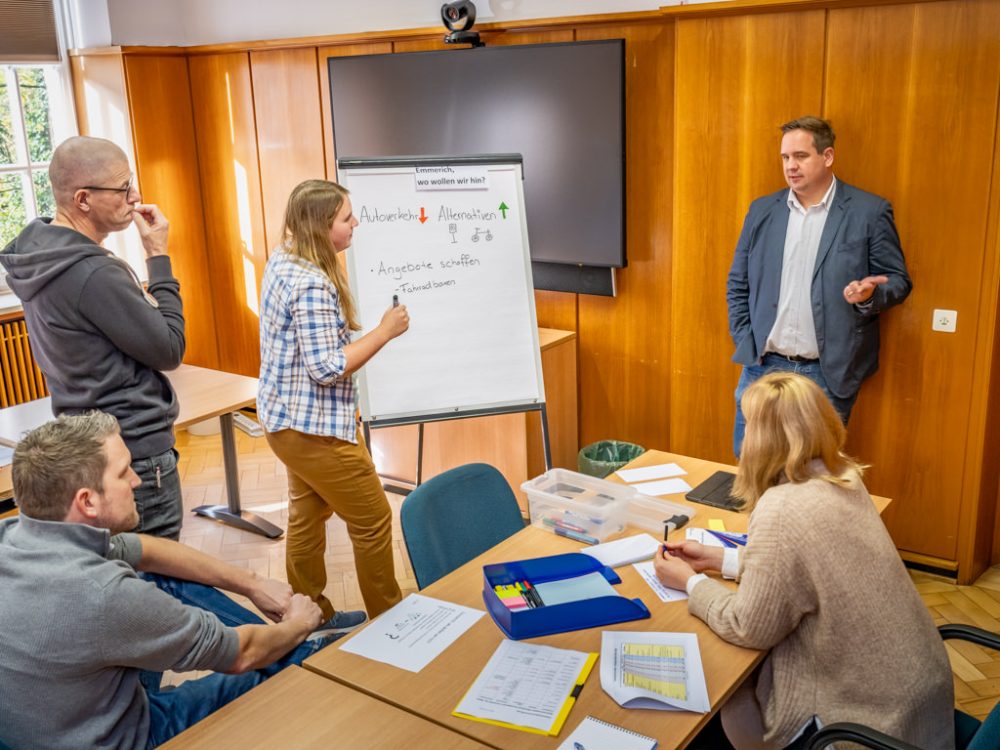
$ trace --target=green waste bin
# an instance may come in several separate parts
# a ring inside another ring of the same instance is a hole
[[[578,468],[580,472],[590,475],[603,478],[641,455],[645,450],[642,446],[628,442],[613,440],[604,440],[590,444],[581,449],[578,455]]]

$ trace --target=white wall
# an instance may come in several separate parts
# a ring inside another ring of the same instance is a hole
[[[441,0],[269,0],[70,0],[100,16],[106,8],[112,38],[79,39],[76,46],[129,45],[175,45],[179,46],[328,35],[439,26]],[[685,0],[475,0],[478,21],[502,21],[650,10],[666,5],[681,4]],[[686,0],[690,2],[706,2],[711,0]]]

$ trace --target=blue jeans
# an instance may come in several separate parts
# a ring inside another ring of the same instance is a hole
[[[147,748],[155,748],[256,686],[265,679],[292,664],[299,664],[314,653],[339,638],[341,634],[334,634],[325,638],[304,642],[277,661],[266,667],[237,675],[215,674],[187,681],[175,687],[161,687],[162,672],[141,671],[140,680],[146,690],[150,713],[150,725]],[[231,627],[248,624],[264,624],[263,620],[216,589],[201,584],[153,574],[143,573],[141,577],[187,605],[197,607],[215,613],[224,624]]]
[[[808,378],[817,384],[828,398],[846,426],[852,409],[857,397],[857,391],[850,398],[841,398],[832,394],[827,386],[818,361],[804,362],[793,362],[778,355],[766,354],[759,365],[744,366],[735,392],[736,414],[734,429],[734,455],[739,458],[745,431],[745,420],[741,407],[741,400],[744,392],[752,383],[771,372],[784,371],[794,372]]]
[[[177,470],[177,453],[173,448],[161,454],[147,458],[133,459],[132,468],[143,482],[133,493],[140,520],[134,531],[175,540],[179,539],[182,521],[183,509],[180,479]]]

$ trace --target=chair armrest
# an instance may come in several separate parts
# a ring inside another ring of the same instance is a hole
[[[984,629],[969,625],[955,624],[940,625],[938,629],[942,639],[959,639],[972,642],[992,649],[1000,651],[1000,635]]]
[[[821,729],[812,736],[805,745],[804,750],[822,750],[834,742],[845,741],[855,742],[874,750],[922,750],[917,747],[860,724],[844,722],[829,725]]]

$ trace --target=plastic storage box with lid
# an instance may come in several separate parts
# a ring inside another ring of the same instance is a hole
[[[627,508],[626,523],[658,535],[663,534],[665,521],[673,519],[678,516],[686,516],[686,520],[682,523],[675,521],[675,528],[681,528],[692,520],[697,515],[697,511],[689,506],[642,494],[637,492],[635,497],[631,498]]]
[[[565,469],[556,468],[522,484],[521,489],[527,494],[531,524],[583,543],[597,543],[624,529],[629,504],[638,494],[633,488]]]

